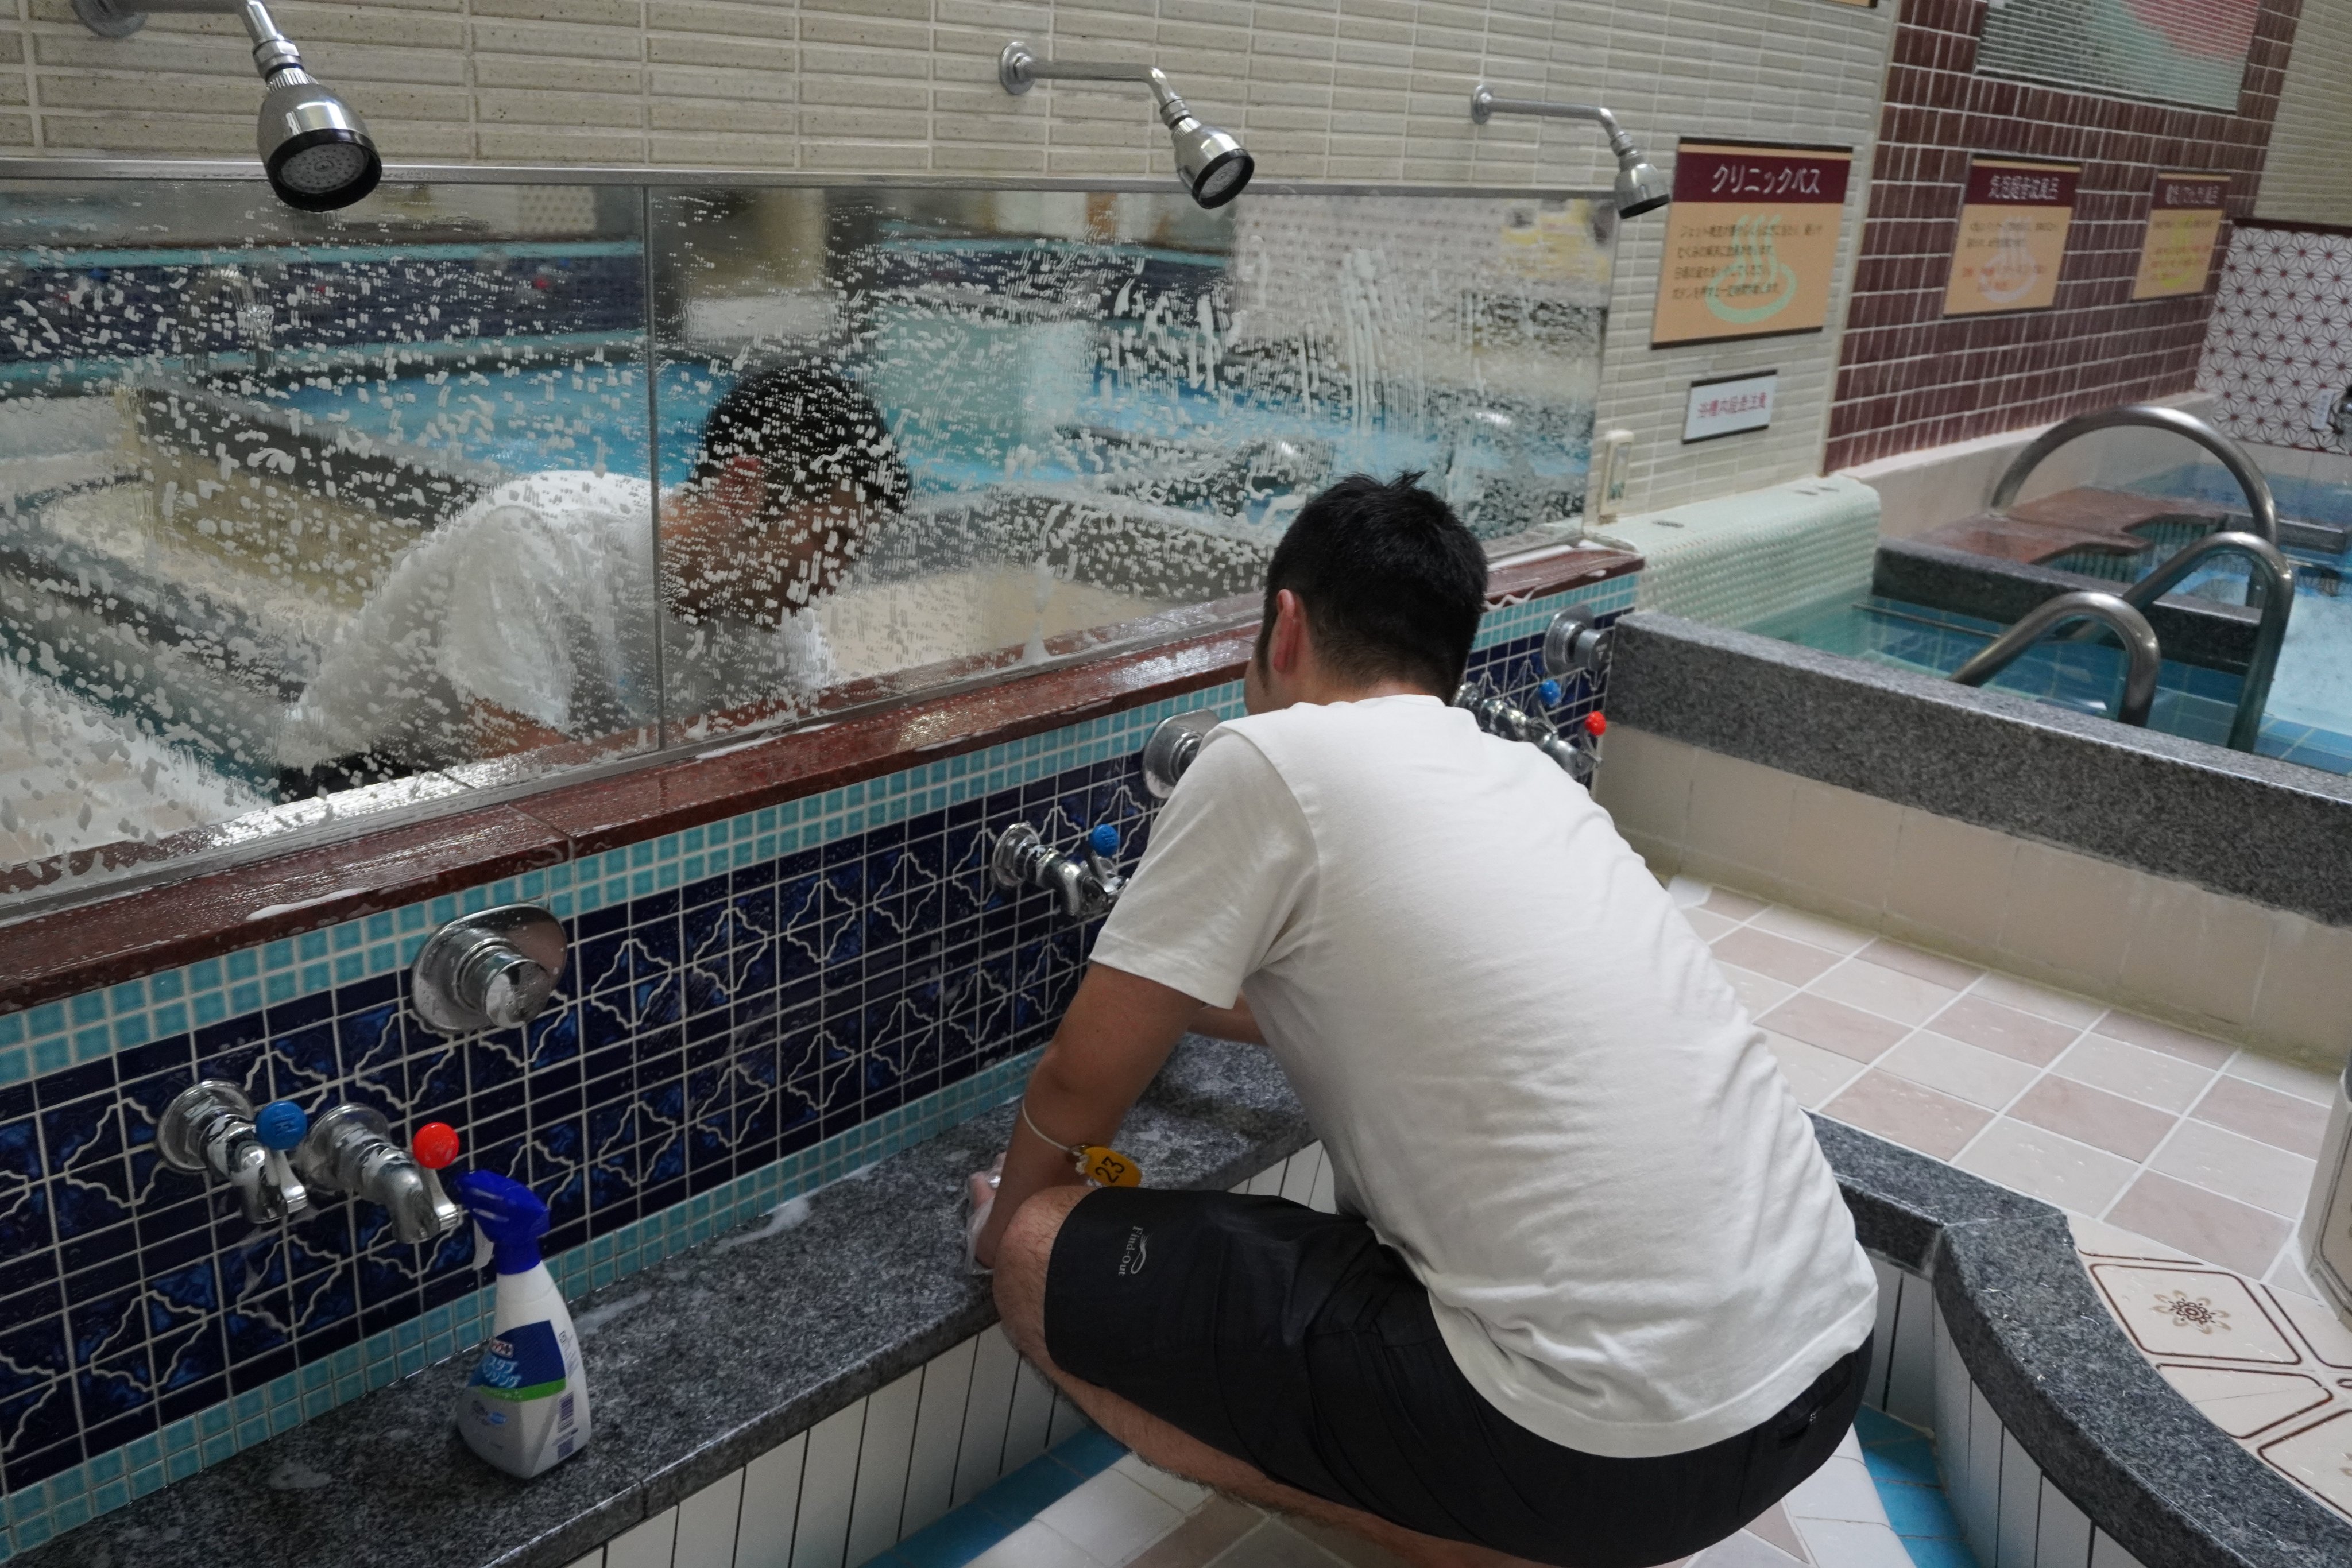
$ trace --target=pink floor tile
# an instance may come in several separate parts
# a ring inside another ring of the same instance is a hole
[[[2231,1047],[2175,1027],[2119,1010],[2111,1010],[2094,1027],[2096,1033],[2158,1051],[2219,1070],[2233,1052]]]
[[[2234,1077],[2223,1076],[2217,1079],[2190,1113],[2199,1120],[2211,1123],[2272,1145],[2315,1159],[2320,1154],[2328,1115],[2324,1106]]]
[[[2291,1229],[2288,1220],[2151,1170],[2141,1175],[2105,1217],[2108,1223],[2142,1234],[2229,1269],[2258,1277],[2267,1270]]]
[[[1862,958],[1956,990],[1965,988],[1983,973],[1980,969],[1907,945],[1880,937],[1859,954]]]
[[[1766,1028],[1863,1061],[1874,1061],[1908,1032],[1904,1026],[1825,998],[1801,993],[1787,999],[1758,1020]]]
[[[1795,985],[1805,985],[1839,962],[1839,955],[1749,926],[1737,928],[1713,942],[1713,949],[1722,961]]]
[[[2072,1080],[2046,1074],[2006,1109],[2009,1115],[2138,1163],[2146,1161],[2175,1124],[2176,1115]]]
[[[1702,906],[1733,919],[1745,922],[1770,906],[1761,902],[1725,888],[1716,887],[1707,895]]]
[[[1990,1112],[1889,1073],[1874,1071],[1865,1073],[1823,1109],[1825,1114],[1930,1155],[1949,1161],[1992,1119]]]
[[[2080,1031],[2067,1024],[2019,1010],[1972,994],[1964,994],[1936,1017],[1932,1026],[1937,1032],[2040,1066],[2047,1066],[2078,1037]]]

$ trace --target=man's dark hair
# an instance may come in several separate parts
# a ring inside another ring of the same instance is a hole
[[[768,505],[782,509],[803,500],[830,501],[845,479],[857,486],[861,502],[877,511],[896,513],[905,506],[912,483],[878,409],[867,396],[829,368],[795,361],[745,377],[721,397],[705,422],[702,447],[689,481],[704,487],[714,482],[732,459],[745,455],[761,458]]]
[[[1386,483],[1362,474],[1343,477],[1306,504],[1277,547],[1266,570],[1265,616],[1255,657],[1266,658],[1278,591],[1288,589],[1301,600],[1318,653],[1334,675],[1355,685],[1400,680],[1449,700],[1460,684],[1485,607],[1487,570],[1484,549],[1442,498],[1419,486],[1420,473],[1407,472]]]

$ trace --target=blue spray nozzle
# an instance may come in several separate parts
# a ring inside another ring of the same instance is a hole
[[[1099,855],[1109,856],[1117,853],[1120,846],[1120,836],[1115,826],[1107,823],[1095,826],[1088,833],[1087,842]]]
[[[1540,683],[1537,690],[1537,696],[1547,709],[1558,706],[1562,696],[1562,688],[1557,680],[1548,678]]]
[[[550,1228],[546,1205],[525,1185],[494,1172],[468,1171],[449,1178],[448,1185],[492,1245],[498,1274],[524,1273],[540,1263],[539,1238]]]
[[[255,1115],[254,1124],[257,1134],[265,1147],[280,1152],[293,1148],[302,1141],[308,1130],[308,1117],[300,1107],[291,1101],[278,1100],[264,1105]]]

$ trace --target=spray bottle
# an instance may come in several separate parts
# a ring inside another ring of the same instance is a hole
[[[457,1401],[457,1426],[467,1446],[493,1466],[521,1478],[535,1476],[586,1446],[592,1434],[589,1393],[573,1324],[561,1293],[539,1254],[538,1239],[549,1227],[547,1207],[525,1185],[494,1173],[475,1171],[456,1176],[449,1184],[476,1221],[478,1263],[485,1247],[496,1263],[497,1281],[492,1331],[480,1361]]]

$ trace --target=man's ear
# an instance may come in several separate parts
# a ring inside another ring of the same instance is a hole
[[[713,489],[714,497],[732,513],[754,517],[765,507],[764,468],[761,458],[747,454],[740,454],[727,459],[717,478]]]
[[[1271,669],[1286,676],[1296,674],[1306,647],[1307,630],[1303,603],[1292,590],[1278,590],[1276,596],[1274,626],[1267,648],[1266,662]]]

